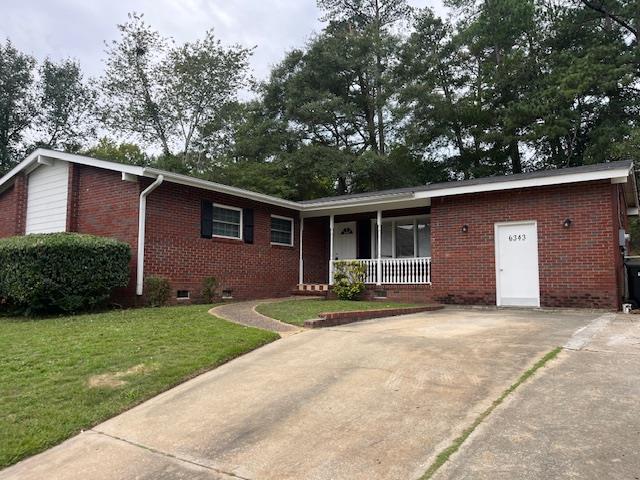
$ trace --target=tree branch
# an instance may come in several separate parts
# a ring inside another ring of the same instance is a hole
[[[622,27],[635,36],[635,42],[638,43],[639,35],[638,29],[635,28],[629,23],[620,17],[612,13],[600,2],[597,3],[593,1],[587,0],[581,0],[582,3],[587,7],[595,11],[600,13],[606,17],[612,20]]]

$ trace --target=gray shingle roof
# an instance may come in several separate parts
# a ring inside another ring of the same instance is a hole
[[[312,204],[355,199],[373,197],[399,195],[405,193],[409,193],[439,190],[458,187],[480,185],[523,180],[543,178],[573,174],[608,171],[623,168],[631,168],[634,163],[629,160],[619,161],[559,169],[543,170],[525,173],[488,177],[484,177],[468,180],[444,182],[418,186],[393,189],[363,193],[326,197],[299,202],[303,204]]]

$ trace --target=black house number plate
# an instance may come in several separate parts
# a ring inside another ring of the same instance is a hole
[[[516,234],[512,235],[508,235],[510,236],[508,238],[510,242],[521,242],[526,241],[527,236],[525,235],[527,234]]]

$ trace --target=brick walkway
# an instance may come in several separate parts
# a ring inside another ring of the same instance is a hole
[[[299,297],[273,299],[267,300],[259,300],[231,303],[218,306],[211,309],[209,313],[223,319],[231,322],[284,334],[288,334],[295,333],[302,330],[301,328],[290,324],[284,323],[258,313],[254,309],[257,304],[267,303],[295,299],[304,299],[309,297]]]

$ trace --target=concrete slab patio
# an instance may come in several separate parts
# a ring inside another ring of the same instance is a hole
[[[368,321],[336,328],[308,331],[282,339],[181,385],[50,450],[0,472],[0,479],[169,479],[192,478],[291,479],[418,479],[439,451],[444,448],[530,366],[549,350],[564,344],[574,331],[599,317],[600,313],[448,309],[436,312]]]

